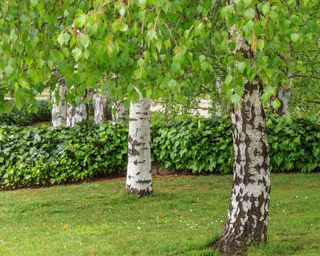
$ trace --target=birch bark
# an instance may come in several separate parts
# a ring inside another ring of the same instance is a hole
[[[67,113],[67,105],[65,101],[65,98],[67,90],[65,82],[63,78],[60,78],[53,93],[52,98],[53,102],[52,111],[52,121],[53,127],[57,127],[66,125]],[[56,92],[60,94],[59,95],[58,100],[57,97]]]
[[[116,111],[115,115],[112,116],[112,119],[114,123],[125,123],[126,117],[126,111],[124,105],[119,101],[118,101],[114,103],[113,106],[114,107]]]
[[[224,255],[242,255],[242,250],[254,243],[266,243],[269,208],[270,180],[268,146],[264,111],[260,99],[259,85],[257,81],[251,84],[246,82],[242,105],[239,108],[233,107],[231,112],[233,136],[234,156],[234,165],[233,169],[234,173],[230,207],[228,213],[228,219],[223,233],[219,240],[215,246]]]
[[[102,94],[97,94],[95,100],[94,119],[94,120],[96,124],[100,124],[110,119],[111,119],[111,115],[110,110],[108,106],[108,101],[106,96]]]
[[[82,100],[78,106],[73,106],[75,105],[68,104],[67,111],[67,116],[66,125],[69,127],[74,127],[76,124],[86,120],[88,120],[89,115],[88,111],[88,107],[86,103],[85,102],[86,94],[82,99]]]
[[[260,88],[262,85],[259,78],[255,77],[252,83],[245,81],[243,85],[244,92],[240,106],[233,105],[231,109],[234,154],[233,179],[233,185],[227,222],[223,233],[214,246],[223,256],[244,255],[245,250],[252,244],[260,244],[266,242],[269,211],[269,207],[270,191],[271,187],[270,182],[269,157],[265,116],[260,96]],[[236,48],[233,54],[242,54],[244,58],[250,59],[254,59],[255,52],[244,38],[237,33],[235,26],[231,30],[231,36],[234,36],[236,41]]]
[[[276,99],[277,98],[278,98],[281,104],[279,108],[277,109],[275,109],[275,113],[276,113],[279,115],[285,115],[289,113],[289,109],[288,111],[289,105],[289,101],[291,94],[291,85],[287,86],[282,86],[277,89]]]
[[[139,101],[130,104],[129,132],[128,141],[128,164],[127,173],[126,188],[127,192],[133,194],[137,194],[141,196],[145,196],[152,193],[151,159],[150,142],[150,110],[151,100],[142,97]]]

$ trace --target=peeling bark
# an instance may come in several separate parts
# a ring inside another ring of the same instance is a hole
[[[52,112],[52,121],[53,127],[57,127],[66,125],[67,113],[67,105],[65,101],[65,98],[67,90],[64,78],[60,78],[53,93],[52,97],[53,101]],[[59,97],[57,97],[56,93],[59,93]]]
[[[152,189],[151,161],[150,140],[150,110],[151,100],[142,97],[139,101],[130,104],[129,132],[128,147],[128,165],[127,172],[126,189],[128,193],[133,194],[137,194],[141,196],[145,196],[151,194],[153,190]]]

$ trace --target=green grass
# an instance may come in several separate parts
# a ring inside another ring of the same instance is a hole
[[[228,206],[231,187],[231,176],[170,177],[156,178],[154,184],[155,194],[148,198],[140,199],[124,194],[124,179],[110,180],[86,184],[4,192],[0,192],[0,255],[8,256],[13,255],[18,256],[39,255],[43,256],[60,255],[66,256],[123,255],[216,255],[207,249],[208,244],[222,232]],[[272,175],[273,182],[268,245],[261,247],[253,248],[247,255],[298,255],[313,256],[320,255],[320,174],[304,174]]]

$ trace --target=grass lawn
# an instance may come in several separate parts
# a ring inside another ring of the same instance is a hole
[[[211,241],[219,236],[222,231],[226,216],[231,188],[231,176],[194,176],[176,177],[169,176],[154,179],[154,195],[148,198],[139,199],[124,192],[124,179],[108,180],[86,184],[4,192],[0,192],[0,255],[7,256],[13,255],[18,256],[39,255],[43,256],[60,255],[66,256],[121,255],[216,255],[206,248]],[[295,174],[285,175],[273,174],[272,179],[272,195],[268,245],[251,249],[248,255],[291,255],[320,256],[320,174]]]

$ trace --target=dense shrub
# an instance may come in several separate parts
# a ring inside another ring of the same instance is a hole
[[[32,106],[24,107],[20,110],[17,109],[12,102],[11,110],[7,113],[1,114],[0,117],[0,125],[10,125],[25,126],[30,125],[36,122],[50,121],[51,119],[51,114],[50,105],[49,101],[45,100],[37,100]]]
[[[152,143],[153,155],[154,160],[171,169],[191,171],[194,173],[230,173],[232,165],[232,145],[231,126],[230,122],[225,119],[214,118],[216,119],[190,119],[183,121],[172,121],[168,123],[159,123],[154,126]]]
[[[320,120],[315,118],[299,118],[293,119],[289,117],[284,117],[280,118],[276,116],[273,116],[267,120],[268,134],[268,139],[270,151],[270,163],[272,171],[282,172],[297,171],[305,172],[320,171]]]
[[[4,127],[0,128],[0,188],[6,188],[51,185],[69,182],[73,182],[95,177],[109,175],[125,169],[126,164],[127,140],[127,130],[120,126],[114,126],[110,124],[106,124],[99,127],[95,127],[87,128],[83,126],[79,126],[73,129],[67,128],[56,129],[50,128],[34,128]]]
[[[226,117],[219,119],[199,119],[195,118],[191,120],[165,123],[158,125],[154,131],[152,145],[154,160],[164,165],[168,168],[178,170],[190,170],[194,173],[221,173],[226,174],[232,172],[232,149],[231,126],[230,119]],[[271,159],[270,164],[271,170],[275,172],[286,172],[293,171],[310,172],[320,170],[320,124],[314,119],[293,119],[289,117],[280,117],[272,115],[268,119],[267,123],[268,131],[268,140],[270,147],[270,155]]]
[[[100,126],[79,126],[73,129],[67,128],[54,129],[50,128],[40,128],[4,127],[0,128],[0,188],[4,189],[21,187],[51,185],[82,180],[124,172],[127,164],[127,128],[122,126],[108,123]],[[232,172],[232,149],[231,126],[229,117],[214,119],[201,119],[195,118],[182,121],[158,122],[152,126],[152,146],[153,160],[173,170],[182,171],[188,171],[196,174],[203,173],[219,173],[226,174]],[[284,172],[295,171],[308,172],[320,170],[320,123],[310,119],[299,119],[281,118],[272,116],[267,122],[269,133],[269,138],[271,161],[271,167],[273,171]]]

